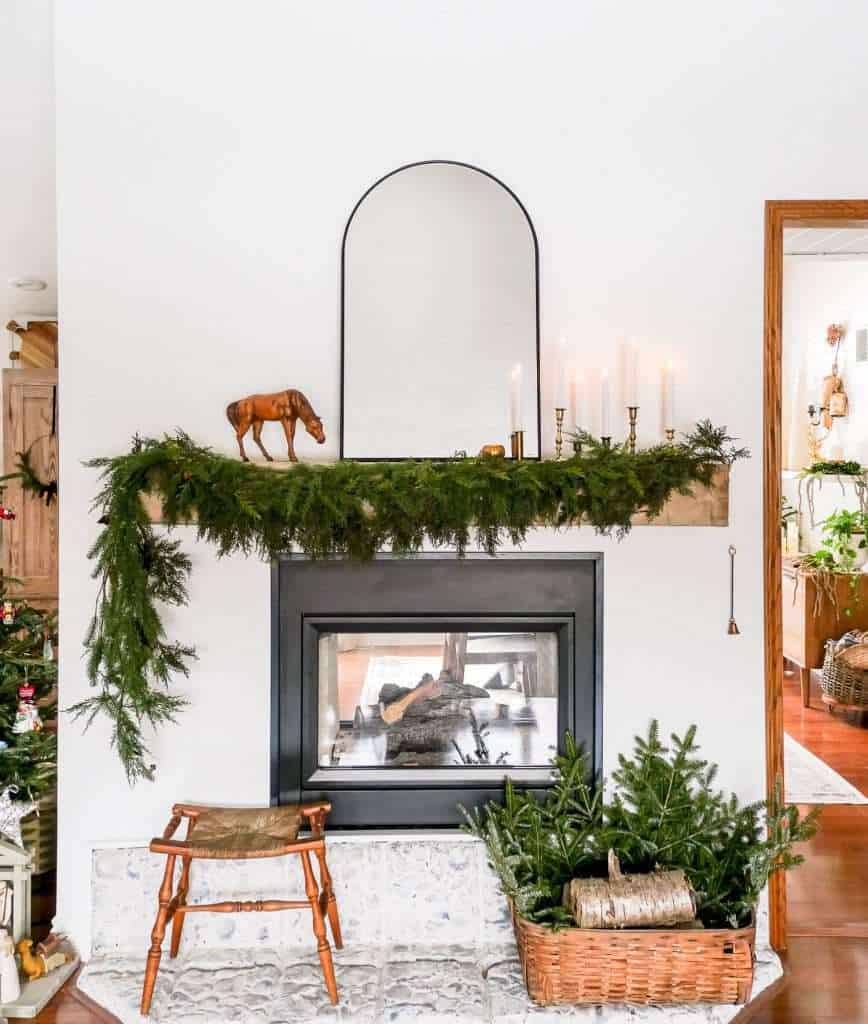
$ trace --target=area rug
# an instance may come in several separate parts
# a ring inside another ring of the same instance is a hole
[[[868,804],[868,798],[819,758],[785,733],[784,738],[784,763],[785,797],[788,804]]]

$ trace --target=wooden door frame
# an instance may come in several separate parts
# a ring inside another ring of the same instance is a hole
[[[780,531],[782,452],[781,437],[782,383],[783,257],[783,232],[785,227],[829,227],[864,226],[868,219],[868,200],[773,200],[765,203],[764,335],[764,439],[763,454],[764,488],[764,541],[765,721],[767,793],[783,792],[783,716],[782,557]],[[772,875],[769,886],[771,943],[776,950],[786,949],[787,924],[786,880],[783,871]]]

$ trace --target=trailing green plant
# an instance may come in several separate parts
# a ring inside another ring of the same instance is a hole
[[[505,539],[519,545],[534,525],[561,527],[585,522],[601,533],[625,536],[637,511],[656,516],[673,493],[689,494],[692,485],[710,483],[717,467],[748,456],[744,449],[734,449],[727,433],[705,421],[679,443],[669,443],[630,453],[624,445],[607,448],[590,437],[582,453],[561,461],[515,461],[494,457],[388,463],[339,462],[329,465],[298,464],[286,473],[238,461],[196,444],[182,431],[159,439],[135,439],[130,453],[88,463],[101,471],[102,488],[94,503],[105,527],[90,552],[98,585],[95,611],[86,639],[88,678],[98,692],[70,709],[88,723],[105,714],[113,725],[112,739],[130,780],[153,776],[141,732],[143,722],[156,727],[173,720],[185,702],[165,689],[174,673],[186,674],[194,649],[166,637],[159,606],[186,604],[190,563],[176,542],[156,535],[140,498],[147,491],[160,497],[164,524],[195,523],[199,537],[214,543],[220,556],[239,551],[271,560],[295,548],[314,558],[341,556],[365,560],[387,547],[399,555],[419,551],[427,539],[436,547],[453,547],[460,557],[474,543],[493,556]]]
[[[862,510],[845,510],[836,511],[822,522],[823,538],[816,551],[803,557],[800,563],[802,569],[812,573],[820,584],[817,591],[818,599],[822,593],[835,604],[837,600],[837,576],[847,575],[850,602],[842,611],[847,616],[851,616],[861,594],[859,570],[857,566],[858,553],[868,548],[868,513]]]
[[[856,461],[836,461],[834,462],[816,462],[800,473],[798,484],[798,513],[802,513],[804,501],[807,501],[811,527],[816,527],[815,506],[815,492],[818,487],[822,491],[823,485],[832,482],[840,488],[842,497],[847,498],[847,485],[853,488],[859,506],[864,512],[868,512],[868,482],[865,469]]]
[[[555,926],[573,923],[562,903],[563,884],[576,877],[606,877],[608,850],[615,850],[624,870],[647,872],[657,868],[682,868],[697,894],[698,917],[706,927],[738,927],[747,923],[771,874],[793,868],[804,860],[792,847],[816,834],[819,807],[802,818],[796,806],[784,806],[779,792],[772,801],[743,804],[714,787],[718,767],[698,757],[694,725],[682,737],[672,734],[669,746],[661,742],[657,721],[653,721],[646,737],[636,737],[632,757],[621,755],[612,777],[615,792],[606,800],[602,784],[590,780],[588,759],[568,733],[563,754],[554,758],[554,783],[542,800],[506,782],[503,804],[494,802],[465,815],[464,829],[483,841],[502,890],[526,919]]]
[[[818,461],[811,464],[803,473],[803,475],[840,475],[859,476],[864,473],[864,469],[858,461],[850,460],[833,460],[831,461]]]

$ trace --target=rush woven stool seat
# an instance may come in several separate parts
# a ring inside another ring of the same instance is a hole
[[[325,923],[328,919],[336,949],[343,948],[337,905],[326,860],[325,822],[331,806],[327,801],[307,804],[266,808],[221,808],[182,804],[174,805],[169,823],[162,836],[151,841],[150,852],[166,856],[166,865],[158,896],[158,910],[147,959],[141,1004],[143,1016],[149,1012],[162,953],[162,945],[167,925],[172,922],[170,957],[175,958],[179,949],[185,915],[194,912],[269,912],[290,909],[309,909],[312,915],[312,926],[329,997],[333,1005],[338,1002],[336,979]],[[194,859],[249,859],[282,856],[295,853],[301,861],[306,898],[302,900],[267,899],[251,901],[229,901],[207,904],[187,904],[191,864]],[[172,838],[185,818],[187,822],[185,839]],[[176,860],[180,858],[182,864],[176,890],[174,885]],[[319,885],[312,867],[311,854],[316,856],[319,867]],[[299,837],[300,830],[306,825],[311,833]]]

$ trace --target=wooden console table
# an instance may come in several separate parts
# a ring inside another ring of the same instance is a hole
[[[811,575],[798,571],[797,559],[784,557],[783,564],[782,597],[783,611],[783,656],[799,667],[802,702],[805,707],[810,705],[810,670],[822,667],[826,640],[838,638],[851,629],[868,630],[868,573],[859,578],[859,598],[857,602],[851,592],[849,579],[842,577],[837,580],[837,600],[835,604],[823,593],[817,601],[817,583]],[[853,610],[850,616],[843,615],[848,606]]]

